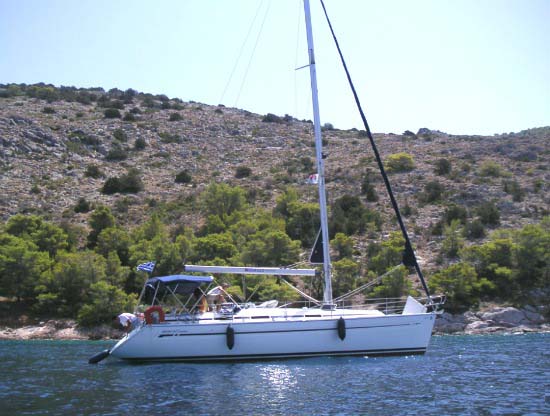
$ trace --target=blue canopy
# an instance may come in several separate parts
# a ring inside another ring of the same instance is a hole
[[[166,285],[174,285],[180,283],[186,284],[187,283],[196,283],[196,287],[203,283],[210,283],[214,280],[212,276],[202,276],[180,275],[170,275],[168,276],[163,276],[155,277],[151,278],[146,281],[146,285],[155,285],[158,281]]]
[[[153,302],[155,297],[158,299],[162,298],[167,292],[170,292],[184,295],[188,295],[192,293],[203,283],[210,283],[214,280],[212,276],[202,276],[180,275],[171,275],[169,276],[162,276],[150,278],[145,283],[145,300],[149,302]]]

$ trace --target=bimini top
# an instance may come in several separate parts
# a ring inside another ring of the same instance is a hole
[[[172,275],[168,276],[161,276],[148,279],[145,283],[145,295],[146,299],[150,299],[156,293],[157,297],[164,295],[167,287],[169,292],[180,294],[190,294],[203,283],[210,283],[214,280],[212,276],[202,276],[180,275]]]
[[[180,275],[172,275],[168,276],[163,276],[155,277],[151,278],[146,281],[146,285],[155,285],[158,281],[166,285],[173,285],[181,283],[185,284],[188,283],[192,283],[196,285],[199,285],[203,283],[210,283],[214,280],[212,276],[202,276]]]

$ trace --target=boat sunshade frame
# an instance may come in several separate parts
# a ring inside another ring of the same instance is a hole
[[[202,284],[209,284],[213,282],[214,278],[210,276],[173,275],[161,276],[148,279],[145,283],[146,291],[149,296],[153,293],[157,292],[157,287],[162,292],[164,287],[168,288],[170,292],[180,294],[190,294]]]

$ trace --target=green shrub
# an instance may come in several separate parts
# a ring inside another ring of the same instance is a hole
[[[136,302],[136,294],[128,295],[122,290],[104,281],[100,281],[90,285],[87,302],[78,310],[77,321],[80,325],[85,327],[94,326],[111,322],[113,316],[118,315],[121,311],[128,310],[132,310]]]
[[[468,240],[484,238],[486,234],[485,229],[483,224],[478,218],[473,221],[467,223],[464,229],[464,235]]]
[[[127,114],[126,112],[123,118],[123,121],[129,122],[133,122],[137,120],[136,119],[135,115],[129,112]]]
[[[246,166],[240,166],[236,168],[235,178],[239,179],[243,178],[248,177],[250,176],[252,172],[251,168],[250,168]]]
[[[443,234],[445,238],[442,242],[441,254],[442,254],[449,258],[455,258],[458,256],[459,252],[464,246],[464,242],[460,234],[460,225],[461,225],[459,220],[453,220],[450,225],[444,227]]]
[[[115,108],[107,108],[104,112],[104,117],[110,119],[117,118],[121,118],[121,114],[119,110]]]
[[[415,165],[413,157],[407,153],[401,152],[402,153],[393,154],[389,155],[386,161],[385,166],[387,171],[391,173],[398,173],[412,171],[415,167]]]
[[[183,117],[178,113],[171,113],[169,117],[169,121],[179,121],[183,120]]]
[[[446,209],[443,216],[443,220],[445,224],[450,225],[453,220],[459,220],[461,224],[465,224],[467,219],[468,215],[466,208],[456,204],[450,204]]]
[[[120,129],[115,129],[113,132],[113,137],[117,140],[121,142],[127,142],[128,138],[124,130]]]
[[[513,180],[507,180],[509,181],[504,181],[503,186],[504,191],[508,194],[512,195],[513,201],[516,202],[521,202],[524,198],[525,195],[525,191],[523,190],[518,182]]]
[[[371,181],[371,176],[369,172],[366,172],[364,176],[363,175],[363,180],[361,184],[361,193],[366,196],[367,201],[371,202],[375,202],[378,201],[378,196],[376,190]]]
[[[47,114],[52,114],[56,113],[56,110],[52,107],[47,106],[42,109],[42,113]]]
[[[446,175],[450,173],[451,173],[452,167],[451,163],[448,159],[442,158],[436,161],[434,165],[434,172],[438,175]]]
[[[182,170],[177,174],[175,178],[175,182],[178,183],[186,184],[191,182],[192,180],[191,174],[190,174],[188,170]]]
[[[461,262],[453,265],[437,273],[429,279],[429,285],[433,292],[445,293],[447,300],[444,308],[450,312],[462,312],[473,306],[477,306],[480,300],[480,296],[484,293],[491,290],[493,286],[487,279],[478,277],[476,271],[470,264]]]
[[[97,165],[88,165],[84,174],[86,177],[90,177],[96,179],[103,177],[104,175],[100,169]]]
[[[104,184],[101,192],[105,194],[124,193],[137,193],[143,190],[143,186],[144,187],[139,174],[137,170],[131,169],[127,174],[119,177],[109,177]]]
[[[160,137],[162,142],[167,144],[172,143],[181,143],[182,139],[179,135],[166,132],[161,132],[160,131],[159,136]]]
[[[479,217],[479,219],[483,224],[488,225],[498,225],[500,221],[500,211],[493,201],[489,201],[482,204],[476,209],[476,213]]]
[[[282,118],[278,116],[271,113],[269,113],[262,118],[262,122],[266,122],[281,123],[283,122]]]
[[[430,203],[435,202],[440,200],[444,192],[444,186],[440,182],[436,181],[430,181],[425,185],[424,190],[419,196],[419,200],[424,203]]]
[[[368,210],[357,196],[345,195],[335,200],[331,208],[331,215],[329,221],[329,227],[332,236],[339,232],[349,235],[364,232],[367,228],[368,224],[372,224],[372,227],[377,228],[381,225],[381,216],[375,211]]]
[[[109,151],[105,157],[106,160],[111,161],[119,161],[127,159],[128,155],[127,150],[119,146],[113,146]]]
[[[491,160],[485,160],[481,165],[478,171],[480,176],[489,177],[498,177],[505,176],[504,171],[500,164]]]
[[[145,149],[146,145],[147,145],[145,139],[141,138],[137,138],[134,143],[134,149],[137,150],[141,150]]]
[[[79,213],[85,213],[90,211],[91,207],[89,202],[83,197],[80,197],[78,201],[74,208],[74,212]]]

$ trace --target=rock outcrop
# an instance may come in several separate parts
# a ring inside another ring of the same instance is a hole
[[[30,325],[17,328],[4,327],[0,329],[0,340],[26,340],[45,339],[68,340],[88,340],[111,339],[119,339],[123,334],[123,332],[108,326],[104,325],[92,328],[79,328],[74,320],[49,320],[36,325]]]
[[[455,334],[459,333],[472,334],[502,333],[509,332],[513,333],[542,332],[550,331],[550,325],[540,313],[533,307],[528,306],[521,309],[510,307],[495,307],[479,312],[467,312],[463,314],[456,314],[444,313],[438,316],[434,329],[435,333],[444,334]]]

